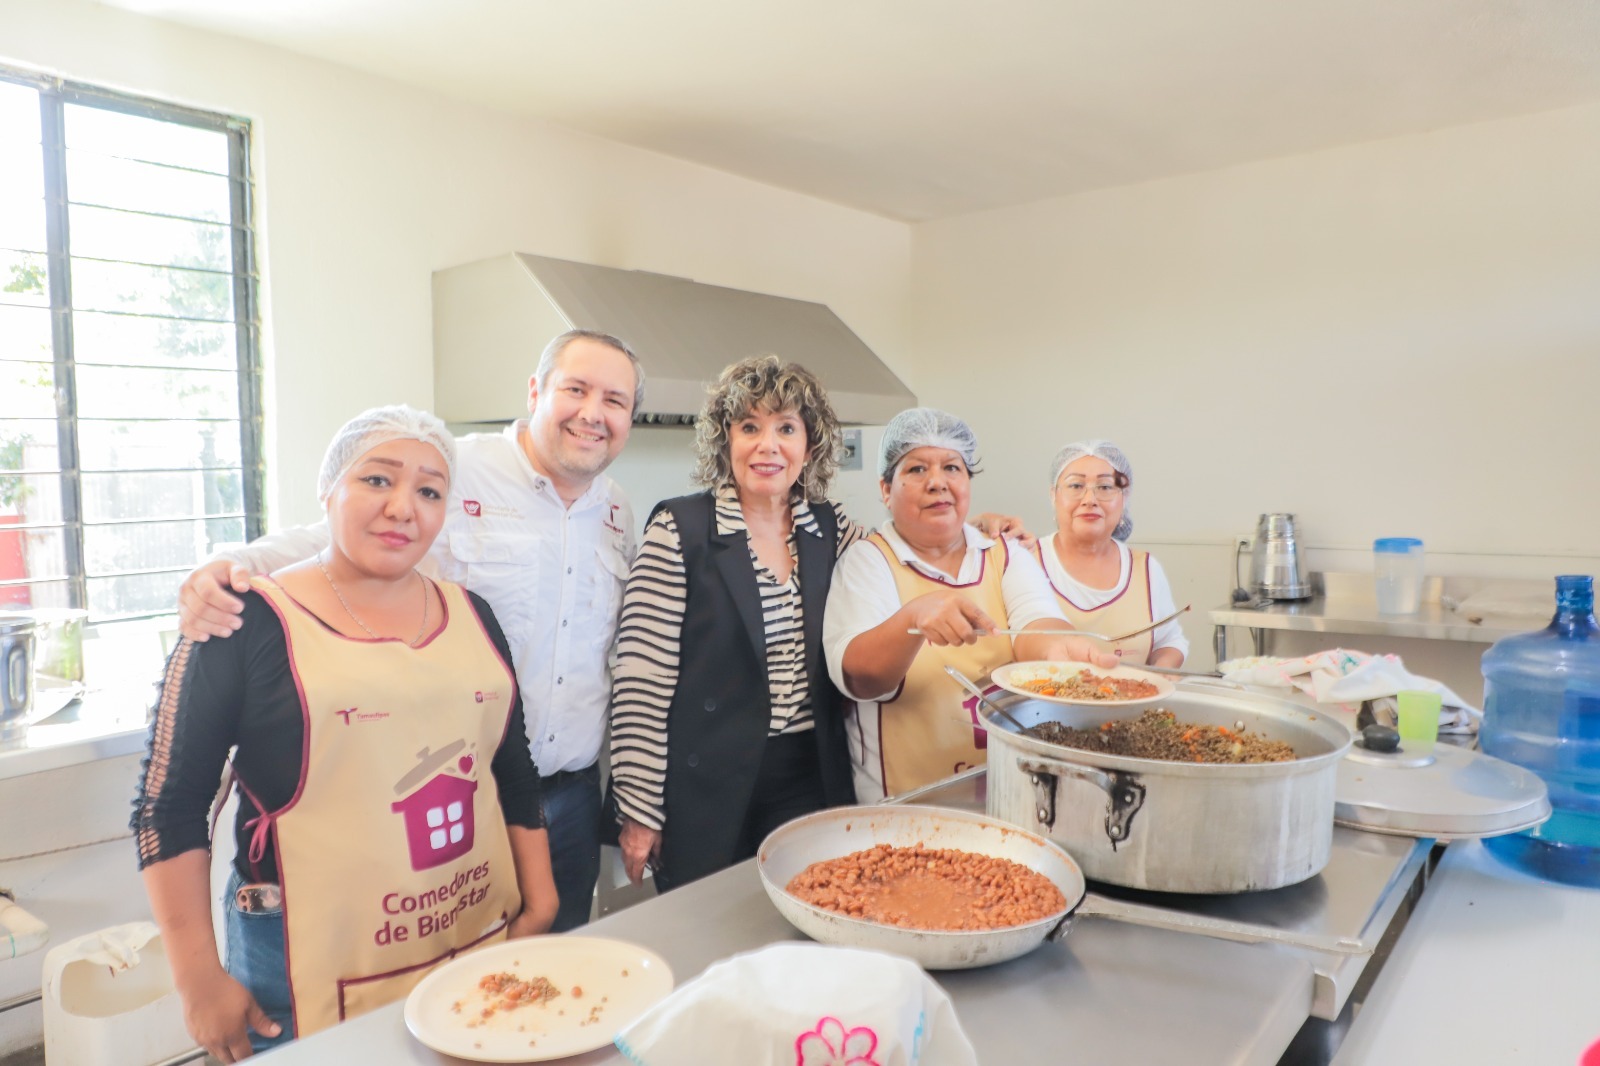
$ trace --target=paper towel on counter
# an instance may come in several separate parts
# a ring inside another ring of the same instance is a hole
[[[1391,698],[1401,691],[1413,690],[1439,693],[1442,702],[1440,732],[1460,734],[1475,733],[1483,713],[1441,682],[1409,672],[1397,655],[1376,655],[1343,649],[1333,649],[1298,658],[1246,657],[1220,663],[1218,669],[1225,679],[1243,684],[1294,689],[1308,694],[1318,703],[1356,708],[1364,701]]]

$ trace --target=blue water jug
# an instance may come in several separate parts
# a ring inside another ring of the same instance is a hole
[[[1484,653],[1485,703],[1480,743],[1486,754],[1521,765],[1538,774],[1548,784],[1553,813],[1546,823],[1530,831],[1486,840],[1487,848],[1500,858],[1535,875],[1566,883],[1600,887],[1600,629],[1594,614],[1593,577],[1563,576],[1556,578],[1556,612],[1548,628],[1504,638]]]

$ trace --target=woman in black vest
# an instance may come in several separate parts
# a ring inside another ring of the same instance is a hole
[[[826,498],[841,442],[840,428],[823,388],[808,370],[768,354],[728,366],[712,389],[697,423],[695,479],[708,491],[659,503],[647,525],[623,598],[611,711],[611,771],[626,870],[636,883],[652,865],[658,889],[676,887],[754,855],[765,834],[789,819],[829,806],[855,802],[840,695],[829,680],[821,653],[823,612],[837,555],[866,532]]]

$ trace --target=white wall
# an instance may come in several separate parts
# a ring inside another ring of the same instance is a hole
[[[1600,104],[1264,162],[918,225],[913,248],[914,391],[971,419],[985,448],[989,496],[1009,497],[1029,520],[1053,529],[1046,493],[1050,458],[1061,443],[1095,435],[1117,440],[1136,466],[1135,541],[1156,548],[1183,596],[1194,596],[1190,637],[1209,637],[1203,608],[1226,601],[1229,538],[1250,532],[1259,511],[1294,511],[1314,569],[1370,568],[1370,542],[1379,535],[1423,537],[1430,572],[1535,576],[1594,571],[1600,559],[1600,423]]]
[[[314,471],[328,437],[349,414],[374,403],[403,401],[427,407],[432,395],[430,275],[436,269],[515,250],[653,271],[827,303],[873,348],[892,362],[905,362],[910,234],[905,225],[523,118],[496,113],[278,50],[129,14],[78,0],[0,0],[0,59],[181,103],[253,119],[265,312],[270,471],[282,483],[272,495],[274,523],[315,518]],[[529,338],[529,371],[545,339]]]

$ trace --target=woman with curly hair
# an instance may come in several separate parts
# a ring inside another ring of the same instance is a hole
[[[855,801],[841,699],[820,656],[823,613],[836,557],[865,532],[827,498],[841,443],[841,428],[820,382],[805,368],[766,354],[728,366],[712,388],[697,423],[695,479],[706,491],[658,503],[648,523],[624,593],[612,690],[611,772],[625,866],[635,883],[650,864],[659,890],[675,887],[752,856],[768,831],[800,814]]]

